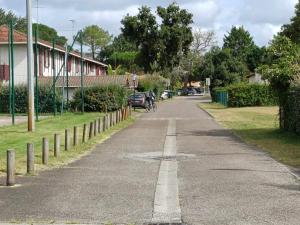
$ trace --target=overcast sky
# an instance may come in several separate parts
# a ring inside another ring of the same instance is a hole
[[[265,45],[272,39],[273,35],[279,31],[282,24],[287,23],[294,13],[294,6],[298,0],[178,0],[177,2],[181,7],[186,9],[193,13],[194,26],[209,30],[215,30],[220,45],[224,36],[231,28],[232,26],[241,25],[248,29],[253,36],[255,41],[258,45]],[[146,5],[151,6],[154,13],[158,5],[166,6],[174,0],[82,0],[39,0],[39,21],[58,30],[59,33],[68,37],[72,37],[72,24],[69,20],[76,20],[75,31],[76,31],[87,25],[96,24],[107,30],[112,34],[117,35],[120,31],[120,20],[128,13],[132,15],[136,14],[140,5]],[[25,16],[25,0],[0,0],[0,7],[14,11],[18,15]],[[35,22],[37,19],[37,0],[32,0],[35,8],[33,14]]]

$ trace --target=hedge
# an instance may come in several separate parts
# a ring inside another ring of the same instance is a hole
[[[146,92],[151,90],[157,95],[155,96],[160,96],[165,89],[166,85],[166,80],[160,76],[152,75],[145,75],[143,78],[139,79],[139,81],[137,89],[140,92]]]
[[[48,113],[53,112],[52,92],[50,86],[40,86],[38,90],[39,96],[39,109],[41,113]],[[15,88],[15,113],[26,113],[27,111],[28,99],[28,95],[27,86],[25,85],[16,85]],[[0,113],[9,113],[9,87],[7,86],[2,86],[0,92]],[[59,111],[61,103],[61,96],[59,92],[60,91],[57,91],[56,96],[56,101],[57,99],[56,106],[57,110]]]
[[[289,131],[293,132],[297,134],[300,134],[300,87],[292,87],[287,93],[286,100],[282,106],[283,112],[281,124],[283,125],[283,129]]]
[[[275,95],[268,85],[262,84],[256,84],[238,83],[240,84],[236,84],[225,87],[219,88],[215,88],[213,91],[212,96],[214,101],[216,101],[216,97],[217,97],[216,93],[222,91],[227,91],[228,95],[228,106],[231,107],[236,107],[259,106],[267,106],[276,105],[278,101]]]
[[[84,88],[84,108],[86,112],[101,112],[112,111],[120,109],[122,106],[126,106],[128,103],[129,90],[125,87],[117,85],[110,85],[106,86],[99,86]],[[71,102],[71,106],[73,110],[77,111],[81,109],[81,90],[79,89],[75,91],[74,98]]]

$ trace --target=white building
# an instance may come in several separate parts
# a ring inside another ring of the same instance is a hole
[[[23,84],[27,82],[27,38],[26,34],[14,30],[14,74],[15,84]],[[38,76],[42,78],[43,77],[52,77],[54,73],[53,72],[53,63],[52,57],[53,47],[51,43],[42,40],[38,40]],[[8,82],[9,78],[9,53],[8,51],[9,47],[8,42],[9,28],[5,25],[0,26],[0,83],[4,82]],[[84,75],[87,76],[102,76],[107,74],[107,65],[105,64],[87,57],[83,57]],[[68,58],[67,68],[69,76],[80,76],[81,64],[81,60],[80,53],[73,51],[69,53]],[[56,44],[55,48],[55,75],[57,76],[64,62],[65,54],[65,48]],[[62,77],[63,73],[60,74]]]

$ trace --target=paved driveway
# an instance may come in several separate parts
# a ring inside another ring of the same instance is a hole
[[[102,144],[97,146],[92,153],[78,161],[60,169],[44,172],[35,177],[18,179],[19,187],[11,188],[0,187],[0,221],[4,222],[17,221],[57,223],[124,224],[152,224],[164,223],[206,225],[299,225],[300,217],[300,185],[287,168],[253,147],[246,145],[220,126],[206,113],[197,107],[200,97],[183,97],[160,104],[158,112],[145,114],[134,124],[120,132]]]

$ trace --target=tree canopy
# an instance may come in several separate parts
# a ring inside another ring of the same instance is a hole
[[[94,58],[96,58],[96,56],[104,47],[108,45],[112,38],[110,34],[97,25],[92,25],[84,28],[82,33],[83,37],[83,43],[89,46],[91,50],[92,56]]]
[[[128,15],[121,21],[122,25],[121,31],[126,39],[136,44],[136,46],[140,52],[140,58],[141,66],[143,66],[145,72],[155,70],[158,68],[162,70],[179,65],[180,61],[184,55],[188,53],[190,45],[193,39],[192,34],[192,30],[190,26],[192,22],[192,15],[185,10],[180,8],[175,2],[165,8],[161,7],[157,7],[157,16],[159,16],[161,20],[161,25],[157,21],[156,16],[152,13],[150,8],[145,6],[141,7],[137,16],[132,16]]]
[[[283,35],[287,37],[292,41],[295,43],[300,44],[300,2],[299,0],[295,7],[295,16],[291,18],[290,23],[288,24],[283,25],[281,29],[280,35]]]

